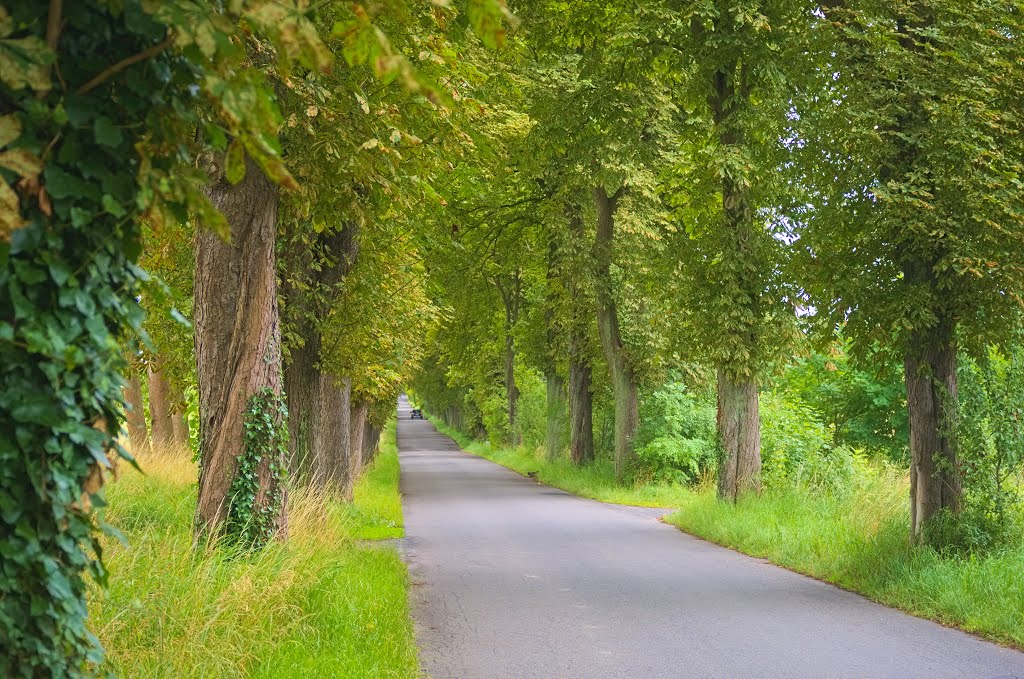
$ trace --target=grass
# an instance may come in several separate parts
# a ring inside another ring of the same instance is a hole
[[[695,488],[645,484],[616,485],[611,461],[600,461],[579,469],[566,460],[548,461],[539,452],[524,447],[497,449],[485,442],[473,441],[435,420],[438,430],[456,440],[463,449],[524,474],[534,471],[540,481],[576,494],[607,502],[678,509],[664,520],[688,533],[860,593],[875,601],[978,634],[1024,650],[1024,545],[1024,538],[1017,545],[982,555],[967,557],[941,555],[928,547],[911,547],[908,540],[909,514],[907,476],[889,469],[865,469],[848,495],[836,495],[791,489],[745,498],[735,505],[719,502],[710,482]]]
[[[399,488],[400,471],[396,438],[395,424],[391,423],[382,433],[380,450],[373,465],[364,473],[354,489],[354,502],[344,507],[352,536],[363,540],[374,540],[399,538],[404,536],[401,499]]]
[[[144,475],[129,470],[107,490],[107,520],[125,532],[131,547],[110,540],[106,559],[111,572],[109,594],[91,593],[91,626],[107,650],[107,666],[118,677],[417,677],[419,672],[407,602],[408,580],[405,567],[394,548],[359,545],[360,538],[400,536],[402,527],[395,472],[397,461],[392,427],[391,445],[384,444],[378,459],[359,486],[354,508],[343,507],[333,500],[302,492],[293,493],[289,505],[289,539],[250,556],[211,546],[193,550],[191,528],[196,492],[196,468],[185,451],[158,451],[141,457]]]

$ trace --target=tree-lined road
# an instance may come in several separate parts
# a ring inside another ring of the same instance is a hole
[[[1024,678],[1024,655],[870,602],[859,596],[696,539],[657,521],[658,510],[614,506],[582,499],[538,483],[463,451],[426,421],[411,421],[406,401],[400,403],[398,432],[407,536],[404,550],[410,567],[414,616],[424,669],[432,679],[631,679],[697,677],[893,677]]]

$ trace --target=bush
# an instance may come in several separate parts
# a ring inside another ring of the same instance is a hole
[[[991,348],[980,360],[961,355],[958,374],[960,403],[958,429],[958,450],[964,477],[963,511],[957,520],[941,518],[929,529],[944,548],[973,551],[991,548],[1003,543],[1016,532],[1015,524],[1021,520],[1022,502],[1020,490],[1020,475],[1024,459],[1024,347],[1015,344],[1005,354]]]
[[[716,432],[715,425],[715,405],[709,395],[691,393],[682,382],[670,382],[644,397],[640,417],[641,425],[637,435],[637,475],[643,477],[648,477],[657,482],[680,483],[692,483],[714,468],[716,458],[715,451]]]
[[[786,398],[785,394],[769,392],[761,396],[762,455],[762,481],[765,488],[801,487],[834,493],[847,493],[866,472],[868,463],[862,452],[847,445],[833,443],[830,439],[830,430],[816,418],[813,410],[798,400]]]
[[[518,403],[517,421],[516,425],[520,435],[520,443],[529,448],[534,449],[545,445],[547,430],[547,401],[546,386],[542,377],[536,372],[532,370],[517,371],[517,385],[520,391]]]

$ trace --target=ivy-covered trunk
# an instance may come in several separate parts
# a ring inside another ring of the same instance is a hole
[[[566,385],[562,377],[555,372],[551,372],[545,376],[546,386],[546,457],[550,460],[556,460],[564,448],[565,430]]]
[[[126,414],[127,428],[132,454],[137,456],[143,453],[148,449],[149,441],[140,379],[137,373],[132,372],[124,387],[124,395],[126,407]]]
[[[719,451],[718,490],[719,498],[733,502],[744,493],[750,491],[759,491],[761,465],[758,391],[756,381],[750,378],[733,378],[725,369],[719,368],[717,378],[718,382],[717,423]]]
[[[722,174],[722,208],[721,255],[717,270],[718,284],[721,288],[723,313],[732,315],[721,341],[725,348],[718,363],[717,433],[719,451],[718,490],[719,498],[733,502],[748,491],[760,492],[761,457],[757,367],[753,357],[758,353],[758,326],[762,317],[761,300],[765,288],[761,269],[766,268],[755,247],[758,226],[751,203],[749,179],[740,168],[728,167]],[[710,100],[722,153],[743,153],[747,139],[738,113],[748,105],[749,93],[741,65],[735,60],[715,73]]]
[[[594,249],[595,283],[598,330],[611,378],[615,408],[615,473],[618,480],[622,481],[634,455],[633,442],[638,424],[638,390],[635,375],[626,353],[620,330],[617,309],[614,299],[611,271],[614,230],[614,218],[619,196],[609,197],[603,187],[597,187],[594,192],[597,209],[597,224]]]
[[[281,345],[276,282],[275,240],[277,231],[278,189],[249,157],[244,178],[235,186],[220,178],[206,190],[213,205],[223,213],[230,226],[230,242],[205,229],[197,234],[194,316],[199,395],[200,435],[200,474],[196,518],[197,534],[227,534],[236,536],[254,526],[260,540],[287,531],[284,491],[286,412],[282,402]],[[240,476],[240,463],[251,479]]]
[[[914,541],[921,541],[927,521],[944,510],[959,512],[962,490],[961,471],[957,455],[956,432],[958,403],[957,352],[951,323],[946,322],[932,329],[915,332],[905,359],[905,374],[910,436],[910,458],[911,534]]]
[[[592,381],[592,372],[587,329],[593,311],[588,305],[580,280],[587,268],[580,265],[581,252],[584,235],[583,221],[577,206],[571,206],[568,214],[569,220],[570,246],[565,253],[570,264],[565,279],[568,310],[568,383],[570,459],[577,465],[588,463],[594,459]]]

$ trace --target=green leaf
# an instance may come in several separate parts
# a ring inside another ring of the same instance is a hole
[[[225,176],[231,184],[236,185],[244,179],[246,171],[245,162],[245,148],[243,143],[238,138],[231,142],[225,157]]]
[[[94,135],[97,143],[111,147],[117,147],[123,142],[123,135],[120,129],[114,125],[110,119],[105,116],[101,116],[96,119],[94,123]]]

